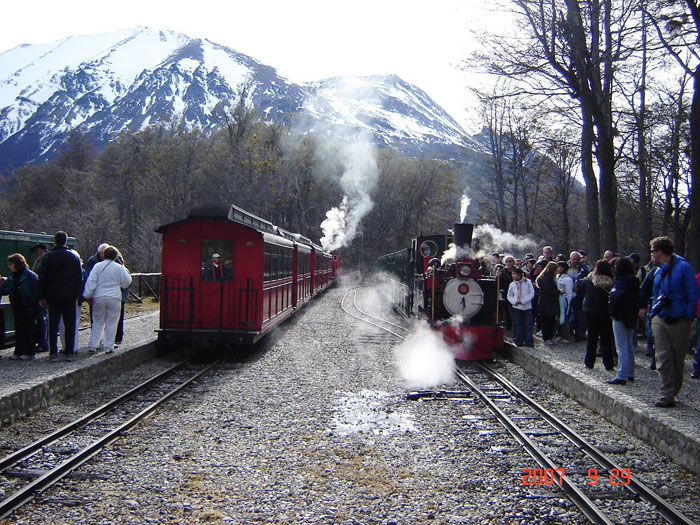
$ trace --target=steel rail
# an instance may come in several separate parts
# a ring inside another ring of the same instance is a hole
[[[406,339],[405,337],[390,330],[370,320],[361,317],[354,314],[348,310],[345,306],[345,300],[350,290],[349,288],[345,293],[341,302],[341,308],[349,315],[354,318],[372,325],[377,327],[393,335],[402,340]],[[375,317],[370,315],[372,317],[376,319],[380,319]],[[356,291],[359,287],[355,288]],[[369,315],[368,313],[364,315]]]
[[[115,407],[131,399],[155,383],[160,381],[186,365],[191,360],[184,360],[151,378],[116,398],[76,420],[5,457],[0,460],[0,472],[1,472],[30,457],[40,449],[107,413]]]
[[[177,394],[191,383],[204,375],[220,363],[221,359],[211,364],[188,379],[147,407],[132,418],[93,443],[85,447],[77,453],[1,502],[0,503],[0,519],[5,518],[16,509],[33,498],[35,494],[44,490],[60,480],[72,471],[100,452],[104,447],[120,438],[123,433],[135,425],[154,411],[161,405]]]
[[[596,447],[588,442],[565,423],[541,406],[533,399],[503,376],[484,363],[474,362],[473,366],[479,369],[498,383],[506,390],[523,401],[541,417],[577,447],[589,456],[599,465],[609,471],[613,469],[621,470],[623,469]],[[638,479],[630,474],[630,482],[625,487],[633,493],[653,505],[662,516],[670,523],[677,524],[691,525],[695,523],[687,517]]]
[[[491,376],[505,389],[528,404],[541,417],[601,466],[609,470],[616,468],[621,469],[595,447],[587,442],[557,418],[542,407],[504,377],[483,363],[474,361],[470,363]],[[526,434],[465,374],[457,368],[457,375],[468,384],[493,412],[499,420],[541,467],[556,470],[556,466]],[[652,490],[631,475],[628,489],[654,506],[662,517],[671,523],[687,525],[693,525],[694,522],[681,513]],[[609,524],[614,523],[579,489],[564,477],[560,483],[554,480],[585,516],[593,523]],[[350,313],[343,305],[349,289],[340,304],[344,311],[355,318],[373,325],[403,340],[406,338],[377,324]]]
[[[532,458],[544,469],[551,469],[555,472],[558,467],[515,423],[511,418],[507,416],[471,378],[461,370],[457,368],[456,375],[469,386],[473,393],[481,399],[513,437],[518,441]],[[585,516],[594,524],[612,525],[613,523],[581,490],[569,481],[566,477],[562,476],[558,481],[555,476],[555,481]]]
[[[353,304],[358,311],[363,314],[371,318],[375,319],[406,332],[411,332],[411,330],[399,325],[387,320],[378,317],[368,313],[361,309],[357,304],[357,294],[359,287],[354,290]]]

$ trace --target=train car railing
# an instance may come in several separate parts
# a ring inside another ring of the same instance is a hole
[[[260,331],[260,319],[259,315],[260,305],[259,291],[255,286],[254,279],[248,278],[241,280],[221,283],[220,321],[219,326],[219,331],[242,331],[246,333]]]
[[[258,311],[259,307],[258,302],[259,298],[257,289],[253,283],[253,279],[249,278],[245,282],[245,286],[241,288],[238,297],[238,309],[239,315],[238,322],[243,328],[245,332],[250,332],[253,327],[257,328],[259,323],[258,318]]]
[[[194,318],[194,309],[195,293],[193,280],[193,276],[173,276],[163,275],[161,278],[162,299],[161,304],[161,328],[165,329],[169,328],[192,329]]]
[[[259,291],[256,287],[253,279],[234,281],[223,281],[216,283],[205,283],[215,286],[206,292],[195,287],[193,276],[176,276],[162,275],[161,280],[161,329],[196,330],[216,330],[221,332],[232,331],[254,332],[260,330],[260,304]],[[203,311],[203,297],[214,301],[215,307]]]

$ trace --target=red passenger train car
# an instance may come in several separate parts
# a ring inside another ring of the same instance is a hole
[[[222,344],[252,344],[289,317],[313,297],[330,286],[333,280],[333,256],[303,236],[288,232],[259,217],[233,205],[206,204],[194,207],[186,219],[159,227],[156,231],[163,234],[161,316],[158,337],[160,343],[173,344],[189,343]]]

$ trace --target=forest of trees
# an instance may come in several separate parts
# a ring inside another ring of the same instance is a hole
[[[481,50],[465,62],[465,67],[488,72],[497,80],[493,88],[478,93],[484,130],[477,137],[486,152],[466,151],[464,162],[409,158],[388,147],[374,151],[379,177],[370,190],[373,207],[361,222],[353,242],[341,252],[347,263],[370,267],[375,257],[407,246],[414,235],[442,231],[458,219],[460,198],[465,191],[472,200],[469,222],[488,222],[505,231],[528,236],[563,253],[584,247],[593,261],[608,249],[622,253],[637,252],[646,258],[649,238],[668,234],[695,267],[700,269],[700,65],[697,53],[700,35],[700,11],[696,0],[500,0],[494,5],[516,16],[518,39],[483,33]],[[80,251],[86,258],[101,241],[119,246],[135,271],[158,271],[160,262],[160,238],[154,231],[156,226],[183,218],[196,202],[233,203],[288,229],[318,240],[326,211],[342,202],[342,165],[327,161],[329,136],[295,132],[293,126],[264,123],[255,108],[247,106],[249,83],[242,85],[237,99],[212,109],[220,127],[212,136],[188,128],[178,116],[137,133],[127,133],[98,152],[87,136],[75,130],[56,158],[43,164],[25,165],[0,183],[0,217],[4,228],[51,232],[62,228],[78,238]]]
[[[515,16],[517,39],[503,34],[481,34],[481,50],[464,63],[466,68],[488,72],[498,79],[495,89],[479,93],[493,161],[486,180],[482,211],[498,226],[519,233],[543,232],[542,222],[551,223],[551,233],[559,232],[561,252],[572,247],[584,247],[597,257],[606,249],[622,252],[646,250],[648,240],[657,235],[671,235],[679,253],[684,253],[695,268],[700,268],[700,65],[698,54],[700,31],[700,11],[697,0],[499,0],[493,7]],[[536,205],[542,199],[550,199],[553,213],[537,214]],[[553,171],[535,152],[545,153],[559,169]],[[544,178],[554,185],[547,196],[540,184]],[[575,177],[583,180],[582,204]]]
[[[195,203],[210,202],[235,204],[291,231],[299,232],[318,242],[322,234],[320,227],[327,211],[340,203],[343,195],[339,181],[342,169],[326,159],[328,139],[294,133],[291,128],[263,123],[255,117],[255,109],[239,105],[221,115],[221,129],[209,137],[196,130],[186,130],[182,120],[175,119],[136,133],[126,133],[99,152],[81,132],[73,132],[58,156],[49,162],[21,167],[12,177],[4,179],[0,191],[0,219],[5,229],[52,233],[60,228],[78,238],[78,250],[86,259],[100,242],[110,242],[121,249],[132,271],[160,271],[160,235],[154,232],[157,226],[184,218]],[[457,220],[460,196],[455,170],[445,162],[407,158],[391,149],[375,151],[379,176],[371,195],[374,206],[364,218],[357,237],[344,253],[346,262],[372,268],[376,256],[400,248],[417,232],[439,230]]]

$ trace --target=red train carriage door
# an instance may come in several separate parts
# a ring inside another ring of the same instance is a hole
[[[202,243],[200,282],[199,328],[206,329],[215,329],[230,328],[228,320],[232,316],[230,310],[234,307],[235,301],[233,297],[235,293],[234,278],[234,244],[232,240],[203,238]]]
[[[193,276],[163,275],[161,283],[162,294],[161,301],[161,314],[160,327],[163,329],[184,329],[191,330],[193,325],[194,317],[194,300],[195,294],[193,280]]]

